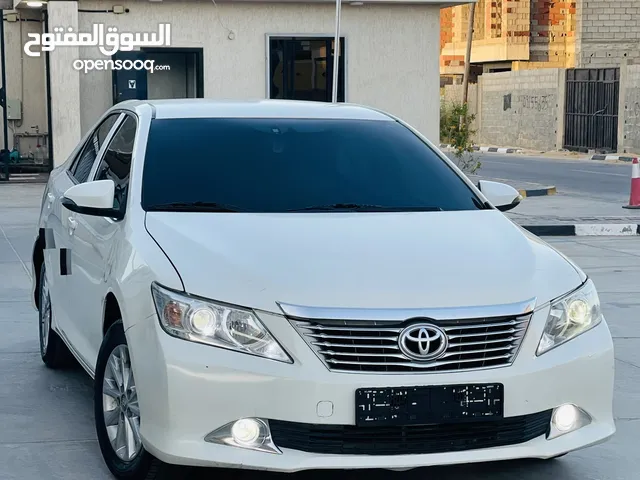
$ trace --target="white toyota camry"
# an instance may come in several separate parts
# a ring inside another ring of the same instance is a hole
[[[105,112],[64,164],[53,171],[44,194],[39,225],[33,248],[34,302],[39,312],[41,356],[47,367],[61,368],[75,358],[95,380],[95,425],[104,460],[116,478],[148,479],[185,465],[244,468],[288,472],[309,469],[407,468],[531,457],[548,459],[604,441],[615,433],[612,409],[614,362],[612,339],[593,283],[575,264],[501,213],[519,204],[519,193],[508,185],[482,181],[476,186],[433,145],[399,118],[362,106],[286,101],[222,102],[204,100],[126,101]]]

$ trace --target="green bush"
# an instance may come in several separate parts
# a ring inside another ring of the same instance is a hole
[[[466,173],[472,174],[478,170],[481,166],[480,162],[476,160],[473,154],[473,137],[477,131],[472,130],[471,125],[476,116],[468,113],[468,104],[450,103],[441,102],[440,113],[440,135],[441,143],[445,143],[451,145],[455,158],[454,160],[458,167]]]

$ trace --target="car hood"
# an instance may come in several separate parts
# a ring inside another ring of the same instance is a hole
[[[151,212],[146,215],[146,228],[177,269],[187,292],[215,300],[272,312],[281,313],[276,302],[308,306],[355,308],[436,308],[495,305],[523,302],[535,297],[539,305],[578,287],[583,279],[578,270],[555,250],[539,239],[526,233],[497,210],[477,211],[385,213],[287,213],[283,214]]]

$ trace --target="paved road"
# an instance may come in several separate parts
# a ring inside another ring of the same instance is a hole
[[[95,437],[93,422],[92,383],[80,368],[59,373],[46,369],[39,359],[37,317],[30,304],[30,245],[42,190],[40,186],[0,186],[0,366],[0,480],[106,480],[111,478],[102,461]],[[581,480],[637,480],[640,469],[640,348],[640,255],[635,238],[572,237],[550,239],[552,243],[583,267],[599,288],[602,304],[613,334],[616,350],[616,379],[614,407],[618,432],[609,442],[586,450],[575,452],[555,461],[521,461],[437,468],[425,468],[403,473],[380,471],[335,473],[336,480],[401,478],[409,480],[436,478],[443,480]],[[289,477],[259,473],[234,472],[227,478],[256,480],[275,479],[325,480],[329,474],[323,472],[300,473]],[[221,472],[198,470],[191,473],[190,480],[202,480],[219,477]]]
[[[546,185],[555,185],[559,192],[570,194],[588,196],[592,198],[619,203],[629,199],[631,164],[615,164],[599,161],[564,159],[553,159],[542,157],[531,157],[519,155],[485,154],[476,154],[482,165],[481,169],[476,173],[480,176],[514,182],[531,182]]]

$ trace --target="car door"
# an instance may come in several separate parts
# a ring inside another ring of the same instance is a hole
[[[52,240],[45,251],[45,258],[54,315],[56,331],[69,343],[77,354],[78,350],[76,343],[79,339],[77,331],[73,324],[72,317],[76,311],[75,299],[82,294],[71,289],[70,279],[74,271],[71,259],[72,246],[71,241],[74,224],[72,212],[62,206],[61,201],[66,191],[73,186],[88,181],[91,173],[110,133],[121,114],[117,112],[108,116],[94,126],[85,139],[67,168],[57,173],[45,198],[45,202],[51,205],[52,212],[47,219],[45,234]]]
[[[72,238],[72,259],[74,272],[70,279],[72,290],[83,293],[76,298],[74,309],[79,313],[73,317],[81,339],[82,353],[93,369],[102,340],[102,329],[104,310],[104,302],[111,287],[111,271],[114,255],[118,250],[121,239],[123,221],[105,217],[99,217],[81,214],[73,214],[76,226]],[[97,167],[92,174],[92,180],[112,180],[115,184],[114,207],[126,214],[130,167],[137,127],[137,118],[131,114],[125,114],[119,122],[100,157]]]

